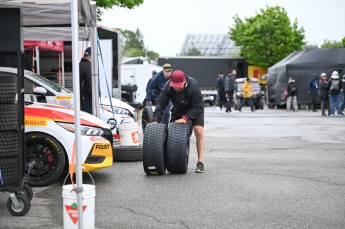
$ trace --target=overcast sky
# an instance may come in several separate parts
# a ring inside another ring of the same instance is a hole
[[[134,31],[138,28],[144,37],[144,42],[147,49],[157,52],[162,56],[174,56],[180,52],[187,34],[196,33],[208,34],[215,33],[225,34],[229,31],[229,27],[233,26],[233,18],[236,14],[242,19],[256,15],[260,8],[266,9],[266,6],[281,6],[286,10],[291,22],[292,23],[297,18],[299,27],[303,27],[305,31],[305,40],[308,44],[321,45],[325,39],[340,41],[345,35],[345,0],[236,0],[144,0],[143,4],[131,10],[117,7],[104,12],[102,20],[99,24],[110,28],[120,28]]]

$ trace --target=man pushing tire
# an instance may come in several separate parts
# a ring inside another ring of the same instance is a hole
[[[188,123],[187,122],[191,121],[196,139],[196,144],[198,156],[198,160],[195,173],[204,173],[204,166],[203,162],[204,156],[204,146],[205,142],[204,135],[204,115],[203,98],[197,81],[180,70],[177,70],[172,73],[170,78],[163,87],[158,100],[153,116],[153,122],[161,122],[164,112],[170,101],[172,102],[171,118],[169,122],[177,123],[173,125]],[[167,152],[167,162],[168,171],[172,170],[171,172],[185,173],[180,165],[177,169],[169,166],[169,153]],[[189,151],[189,135],[186,143],[188,143],[188,153]],[[169,123],[168,136],[170,125],[173,123]],[[188,157],[187,159],[187,165],[188,163]],[[167,151],[169,150],[167,146]],[[191,131],[189,133],[190,136]]]

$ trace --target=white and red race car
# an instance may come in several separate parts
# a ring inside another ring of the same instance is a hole
[[[24,122],[25,128],[25,148],[24,152],[25,170],[28,179],[28,183],[32,186],[45,186],[53,183],[61,176],[64,171],[67,171],[72,157],[73,148],[75,140],[74,125],[74,110],[63,106],[39,103],[26,103],[24,108],[25,118]],[[81,158],[83,171],[93,171],[111,166],[113,162],[113,155],[112,148],[113,136],[109,125],[97,117],[81,111],[80,113],[81,131]]]
[[[117,137],[119,137],[119,128],[122,123],[136,123],[138,126],[137,119],[137,114],[134,108],[118,99],[100,98],[100,118],[106,122],[116,126],[112,131],[114,135],[113,156],[115,161],[135,161],[142,160],[142,154],[143,146],[137,141],[130,142],[132,144],[121,145]],[[68,89],[61,86],[54,82],[35,73],[28,71],[24,71],[24,94],[25,101],[32,102],[38,102],[61,105],[68,107],[73,107],[73,102],[74,96],[73,92]],[[5,67],[0,67],[0,74],[13,75],[17,75],[17,68]],[[134,139],[139,139],[139,136]]]

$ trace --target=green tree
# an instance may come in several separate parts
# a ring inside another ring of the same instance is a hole
[[[345,49],[345,36],[342,40],[342,45]]]
[[[203,54],[196,48],[193,48],[189,49],[185,52],[182,54],[185,56],[200,56]]]
[[[134,57],[145,56],[149,57],[150,60],[156,59],[160,56],[159,55],[158,53],[153,51],[154,50],[146,50],[144,43],[143,36],[138,28],[135,32],[128,30],[120,30],[119,28],[120,33],[120,37],[121,49],[120,56],[123,57]]]
[[[343,41],[338,41],[324,40],[324,42],[321,46],[321,48],[340,48],[345,47],[343,44]],[[343,39],[344,41],[344,38]]]
[[[122,51],[121,56],[125,57],[144,56],[145,56],[146,52],[144,45],[143,36],[139,30],[138,28],[135,32],[128,30],[124,30],[120,32],[123,40]],[[138,50],[140,51],[135,51],[134,53],[134,50]]]
[[[124,7],[125,8],[132,9],[137,6],[138,6],[144,2],[144,0],[94,0],[96,1],[97,9],[97,17],[98,21],[101,21],[102,11],[102,9],[109,9],[113,7],[114,6]]]
[[[129,48],[125,50],[124,55],[124,56],[129,57],[136,57],[145,56],[144,52],[141,50],[137,48]]]
[[[152,51],[147,51],[146,56],[147,54],[147,58],[148,56],[150,60],[154,60],[158,58],[159,56],[159,54],[158,53],[151,50]]]
[[[235,24],[229,31],[229,38],[234,41],[236,46],[240,46],[240,56],[246,58],[249,63],[255,65],[265,68],[267,68],[273,65],[288,55],[295,50],[301,49],[305,43],[304,42],[304,28],[298,28],[297,18],[291,26],[291,24],[286,11],[282,8],[278,6],[274,7],[268,7],[268,5],[266,10],[260,8],[260,13],[253,17],[247,18],[244,20],[240,19],[237,14],[234,18]]]

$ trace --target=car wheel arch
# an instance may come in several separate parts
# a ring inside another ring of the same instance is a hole
[[[25,132],[24,139],[27,134],[42,134],[47,135],[54,139],[55,141],[59,142],[62,148],[63,148],[63,152],[65,156],[66,159],[67,157],[67,160],[65,160],[65,166],[68,168],[70,158],[67,152],[66,146],[60,141],[58,139],[56,136],[52,135],[42,131],[31,131],[29,132]]]

